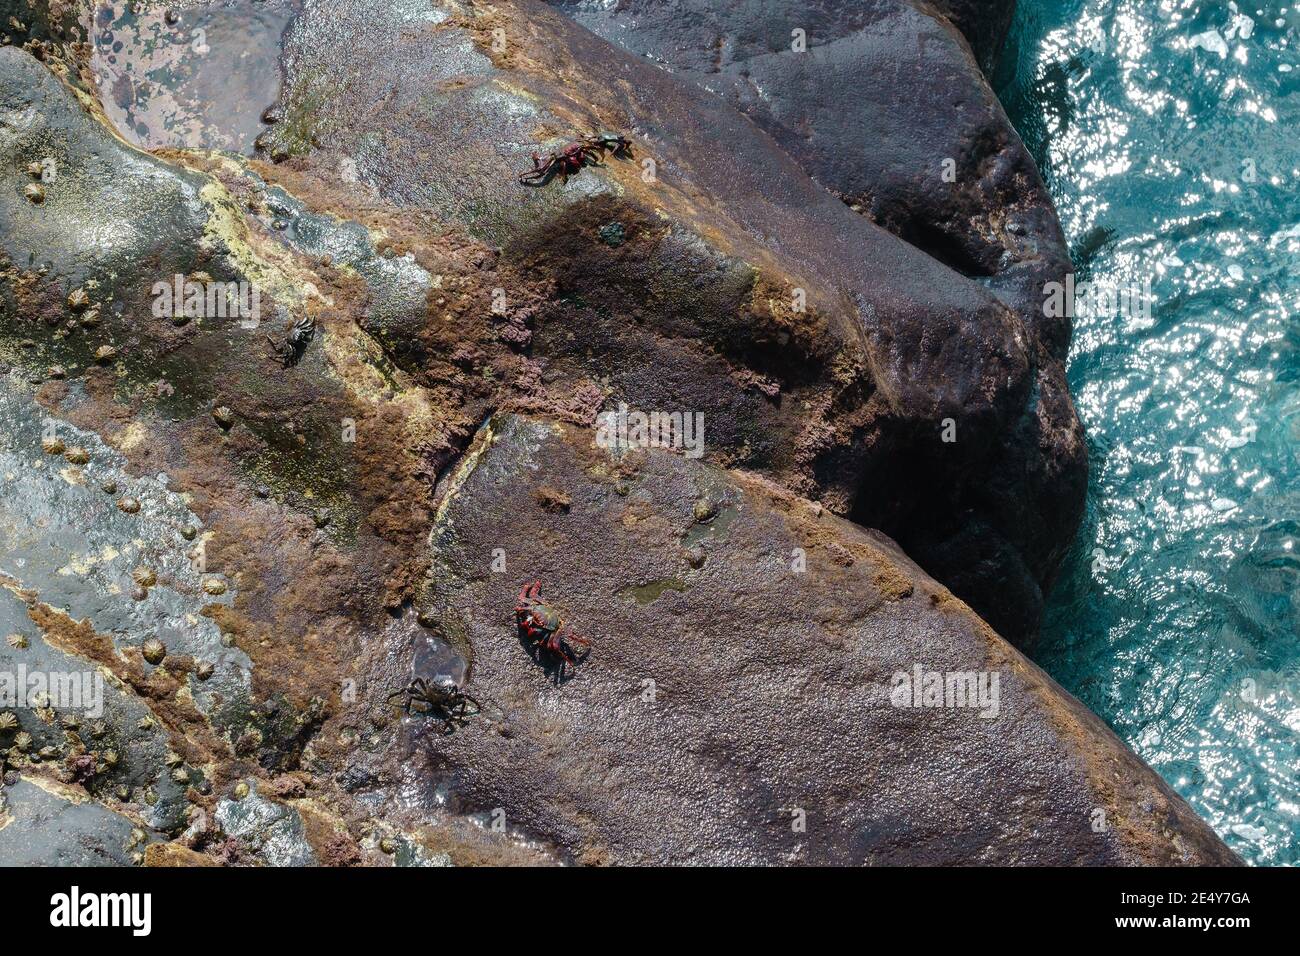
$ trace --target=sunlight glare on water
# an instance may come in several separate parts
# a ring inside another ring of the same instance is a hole
[[[1190,802],[1243,858],[1258,864],[1300,864],[1300,460],[1300,205],[1294,196],[1300,168],[1300,4],[1166,0],[1023,0],[998,86],[1009,113],[1040,163],[1059,210],[1081,280],[1115,289],[1151,285],[1150,312],[1110,307],[1076,316],[1069,377],[1089,439],[1092,472],[1085,523],[1053,593],[1039,663],[1096,711]]]

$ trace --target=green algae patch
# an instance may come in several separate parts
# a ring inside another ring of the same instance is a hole
[[[250,430],[262,440],[265,447],[245,465],[246,473],[286,506],[310,516],[339,547],[354,544],[361,519],[355,496],[355,466],[342,447],[320,432],[327,426],[315,422],[305,435],[276,423],[249,423]]]
[[[646,605],[655,601],[668,591],[686,592],[689,586],[683,581],[677,578],[666,578],[623,589],[620,593],[621,595],[631,597],[640,605]]]
[[[294,88],[285,105],[284,119],[273,128],[273,141],[291,155],[304,155],[310,152],[313,146],[327,130],[328,125],[322,111],[328,103],[339,98],[342,92],[341,85],[328,79],[323,73],[315,72],[301,78],[298,86]]]
[[[725,537],[727,533],[738,517],[738,509],[734,504],[716,501],[708,497],[702,497],[697,503],[697,511],[694,521],[682,536],[681,541],[683,548],[690,549],[705,540]]]

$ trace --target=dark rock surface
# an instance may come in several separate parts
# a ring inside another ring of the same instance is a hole
[[[684,86],[640,58],[629,57],[527,0],[452,17],[435,12],[433,27],[406,27],[395,44],[383,42],[404,14],[361,2],[307,8],[286,37],[285,123],[272,130],[266,149],[293,153],[313,142],[312,168],[341,167],[389,201],[415,210],[433,204],[482,240],[503,245],[504,263],[552,277],[554,295],[524,312],[538,329],[532,354],[584,395],[586,383],[645,408],[720,408],[734,429],[710,442],[719,461],[766,469],[791,488],[892,533],[1016,641],[1032,641],[1046,588],[1078,520],[1085,475],[1083,442],[1059,366],[1017,312],[981,286],[863,221],[812,182],[775,144],[716,98]],[[658,174],[648,185],[629,162],[545,192],[500,189],[501,183],[528,166],[527,153],[599,127],[632,131]],[[690,274],[696,257],[715,258],[719,286],[665,280]],[[593,241],[600,227],[626,219],[631,240],[614,251]],[[618,354],[654,355],[669,375],[647,376],[643,359],[627,372],[613,364]],[[788,306],[793,289],[805,289],[809,312],[797,315]],[[507,285],[511,302],[543,293],[534,286],[522,294]],[[439,50],[432,71],[425,60],[430,42]],[[726,358],[734,374],[720,377],[717,357]],[[558,324],[566,330],[560,343],[544,333]],[[569,342],[582,358],[555,352]],[[723,390],[734,381],[745,384],[738,396]],[[569,336],[590,329],[595,342]],[[941,441],[950,423],[958,440]]]
[[[186,147],[141,151],[139,129],[114,129],[98,98],[88,50],[70,43],[0,49],[0,464],[0,614],[16,636],[3,661],[96,668],[107,680],[103,741],[28,701],[0,737],[2,793],[16,805],[49,792],[67,804],[34,856],[79,855],[87,812],[106,856],[156,863],[383,865],[719,860],[1176,862],[1231,861],[1231,854],[1112,735],[882,536],[842,520],[848,514],[905,526],[930,565],[951,561],[954,586],[988,595],[1022,638],[1067,519],[1052,514],[1081,449],[1067,397],[1043,387],[1042,345],[1008,300],[854,213],[724,99],[676,79],[533,2],[471,5],[350,0],[305,5],[284,36],[285,85],[254,159],[205,151],[200,123]],[[593,415],[622,401],[642,409],[704,413],[706,460],[655,452],[615,461],[591,444]],[[515,634],[513,598],[531,577],[596,644],[572,680],[556,683]],[[999,717],[887,706],[890,675],[911,665],[999,672]],[[537,191],[514,185],[530,154],[599,127],[627,131],[637,155]],[[442,670],[483,700],[485,711],[445,738],[436,719],[395,716],[385,700],[414,676]],[[176,278],[200,284],[249,281],[262,293],[259,319],[155,314],[156,284]],[[26,858],[25,828],[0,811],[0,858]],[[302,322],[315,328],[295,365],[274,352]],[[119,847],[124,824],[167,847]],[[806,811],[807,831],[791,830],[790,808]],[[948,417],[959,441],[940,441]]]
[[[982,287],[849,213],[734,111],[538,8],[518,11],[511,23],[537,23],[543,34],[510,36],[496,62],[490,45],[501,11],[472,18],[360,0],[349,4],[308,4],[286,32],[282,116],[261,141],[267,155],[304,153],[278,176],[297,189],[303,175],[415,211],[414,230],[458,226],[486,245],[470,254],[449,328],[430,327],[421,310],[368,309],[364,324],[393,362],[425,384],[448,381],[459,390],[469,362],[502,365],[508,392],[533,379],[579,418],[622,399],[641,408],[710,409],[715,424],[708,451],[717,461],[766,470],[789,487],[891,534],[1016,641],[1032,641],[1046,588],[1077,520],[1083,447],[1061,372],[1011,309]],[[240,249],[242,227],[228,208],[241,198],[272,212],[261,222],[276,239],[301,240],[292,215],[277,214],[257,182],[228,194],[154,160],[132,159],[83,112],[57,119],[55,79],[14,63],[24,75],[13,107],[39,102],[34,127],[12,143],[14,162],[60,158],[37,142],[92,140],[39,206],[14,194],[9,206],[16,264],[36,253],[22,238],[70,213],[118,237],[95,261],[77,233],[42,236],[58,253],[45,264],[60,293],[118,273],[118,255],[147,263],[156,277],[202,272],[219,281],[249,279],[294,309],[300,277],[271,278]],[[634,163],[613,163],[605,179],[591,172],[562,190],[502,189],[538,142],[538,130],[636,128],[659,177],[647,185]],[[258,337],[198,326],[153,328],[131,355],[141,362],[165,361],[194,382],[185,398],[207,400],[224,364],[245,395],[255,387],[232,357]],[[148,307],[150,283],[114,291],[99,337]],[[447,441],[463,442],[481,415],[504,400],[499,387],[483,383]],[[143,215],[162,227],[132,238],[110,224]],[[580,69],[589,99],[581,103],[553,77]],[[627,239],[615,248],[597,240],[599,230],[616,221]],[[607,90],[604,77],[624,72],[630,83]],[[807,312],[793,310],[794,290],[803,290]],[[483,323],[499,291],[506,305]],[[268,393],[267,408],[293,399]]]
[[[1012,302],[1025,325],[1039,333],[1055,357],[1061,357],[1070,332],[1067,323],[1043,329],[1042,285],[1069,270],[1069,260],[1052,205],[1033,163],[958,34],[929,7],[904,0],[782,5],[759,1],[721,5],[703,0],[668,5],[651,0],[622,0],[612,5],[557,0],[552,4],[602,36],[719,95],[759,124],[818,182],[855,209],[962,274],[984,281]],[[807,50],[790,49],[794,30],[807,33]]]
[[[1043,284],[1061,280],[1072,267],[1054,210],[1036,168],[960,36],[927,5],[904,0],[774,4],[762,1],[722,4],[702,0],[665,4],[650,0],[621,0],[613,5],[556,0],[552,4],[589,29],[719,96],[755,121],[815,180],[853,209],[962,274],[994,291],[1009,306],[1024,330],[1034,389],[1022,418],[1005,421],[998,443],[1001,454],[961,480],[945,466],[946,453],[904,475],[896,487],[867,484],[855,508],[857,521],[889,531],[930,572],[946,582],[1013,640],[1029,640],[1036,628],[1043,598],[1081,516],[1087,469],[1081,432],[1069,397],[1063,363],[1070,333],[1068,320],[1043,316]],[[954,4],[964,29],[978,28],[989,47],[1004,35],[1015,4]],[[805,31],[807,50],[791,49],[794,30]]]
[[[932,5],[941,12],[964,34],[986,74],[991,74],[997,62],[1016,11],[1016,0],[932,0]]]

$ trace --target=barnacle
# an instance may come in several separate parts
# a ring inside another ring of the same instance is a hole
[[[161,663],[167,654],[167,649],[164,643],[155,637],[146,640],[142,646],[142,653],[145,660],[152,665],[157,665]]]

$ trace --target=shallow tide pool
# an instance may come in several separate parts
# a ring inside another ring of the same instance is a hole
[[[1085,521],[1049,607],[1039,663],[1109,722],[1249,862],[1274,865],[1300,863],[1300,299],[1300,4],[1174,0],[1023,0],[996,85],[1008,111],[1042,167],[1073,251],[1079,279],[1093,284],[1076,319],[1069,377],[1089,439],[1092,470]]]

